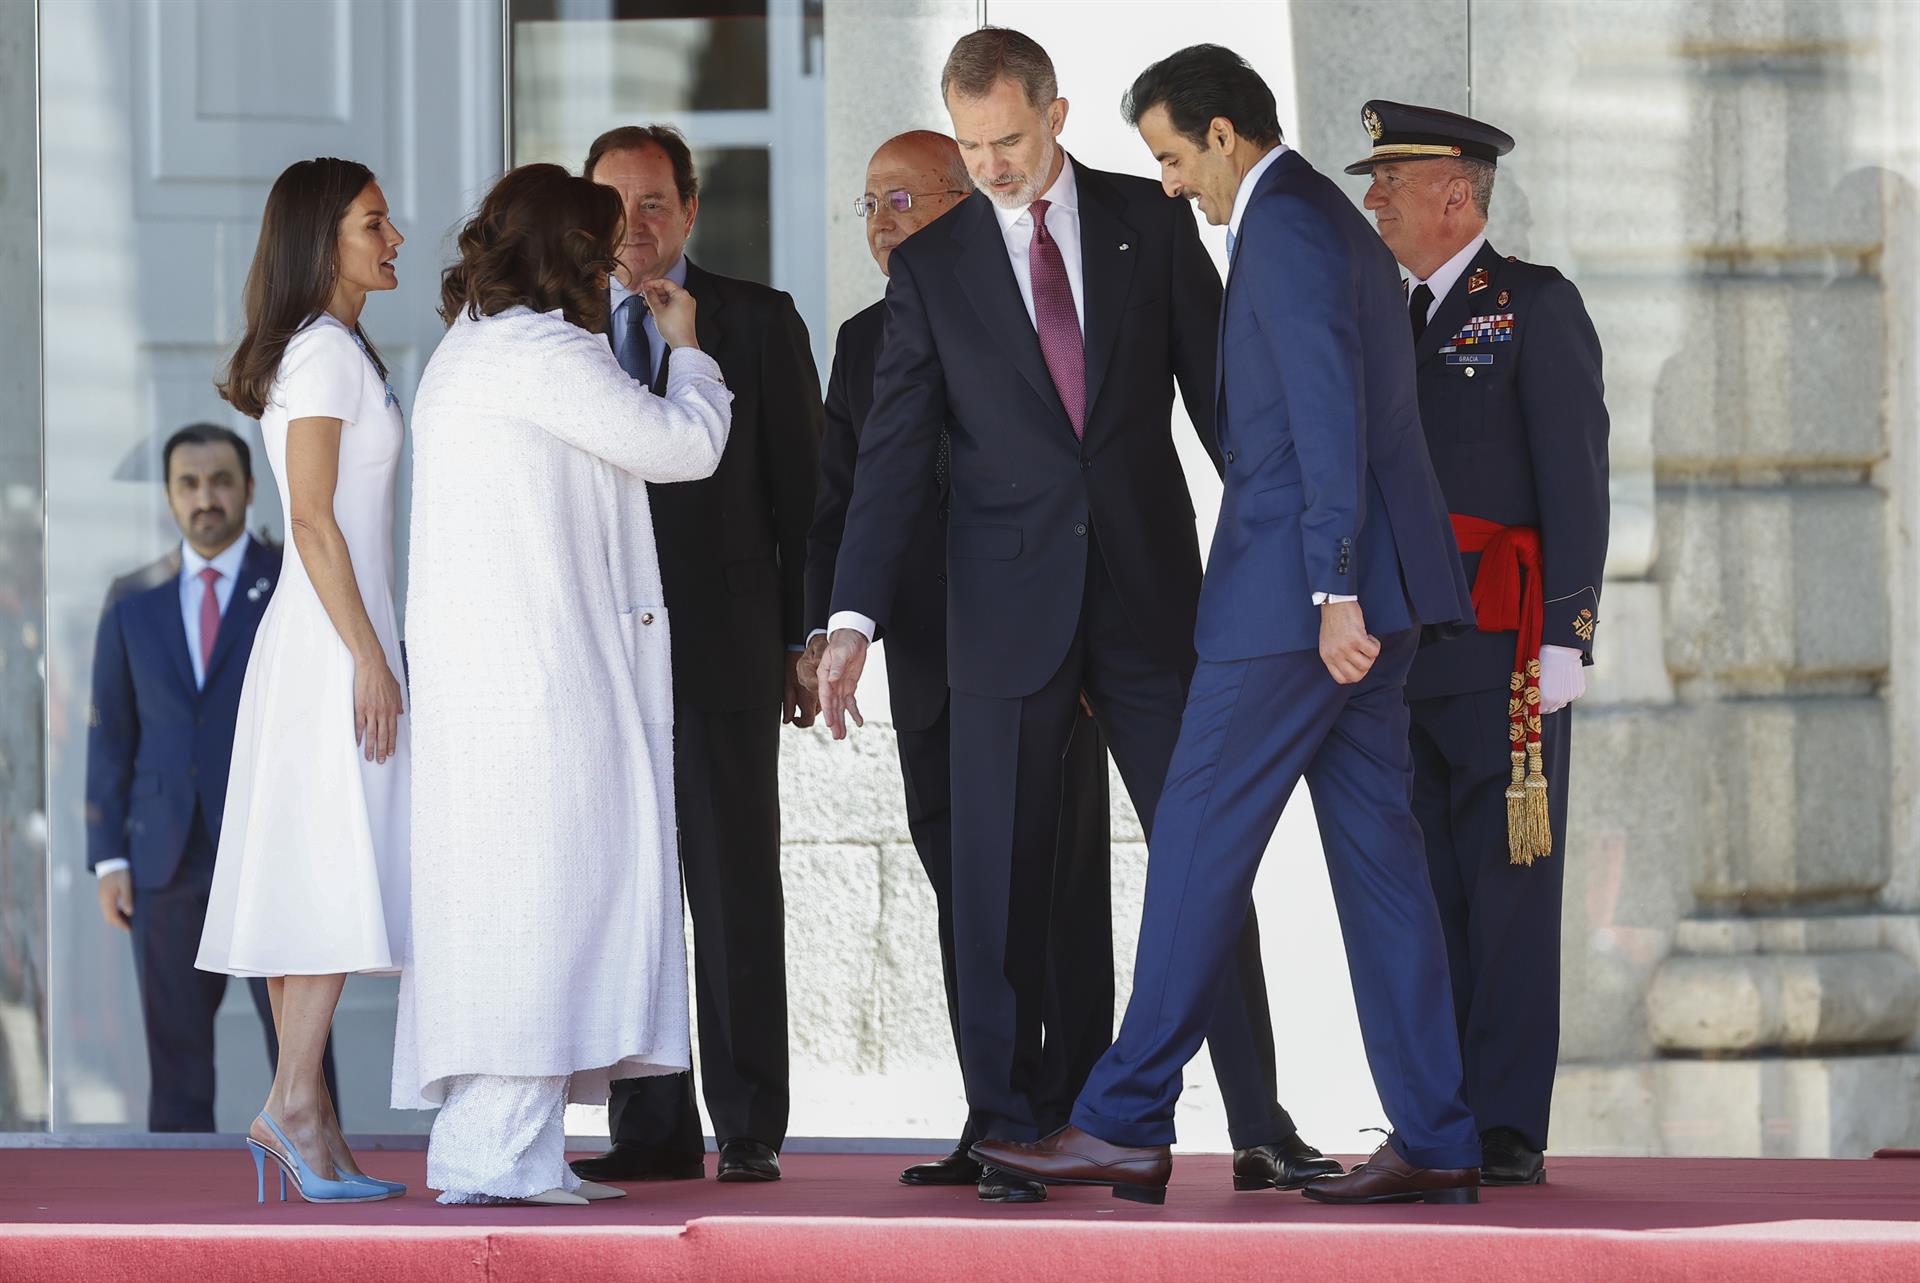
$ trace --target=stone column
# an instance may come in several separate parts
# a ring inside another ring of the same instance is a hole
[[[36,16],[31,4],[0,5],[0,118],[10,123],[0,134],[0,226],[9,229],[0,242],[0,668],[0,870],[8,894],[0,903],[0,953],[19,960],[19,966],[0,969],[0,1131],[44,1130],[49,1118],[45,993],[49,958],[46,909],[45,725],[43,527],[38,226],[39,181],[36,151]]]
[[[870,155],[889,137],[913,129],[950,130],[939,92],[940,71],[955,40],[979,26],[980,0],[823,0],[827,66],[827,244],[829,325],[831,330],[884,294],[885,279],[873,262],[851,200],[860,192]]]

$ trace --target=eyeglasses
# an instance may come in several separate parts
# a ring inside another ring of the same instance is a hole
[[[854,210],[857,216],[863,219],[874,216],[882,199],[896,212],[905,213],[911,209],[915,200],[944,195],[966,195],[964,191],[948,189],[939,191],[915,193],[896,189],[884,193],[882,197],[863,195],[854,201]]]

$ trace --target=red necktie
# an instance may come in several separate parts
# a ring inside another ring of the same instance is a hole
[[[203,592],[200,609],[199,643],[202,679],[203,683],[219,631],[221,616],[215,585],[222,573],[209,565],[198,573],[203,585]]]
[[[1045,227],[1045,214],[1051,202],[1037,199],[1030,207],[1033,218],[1033,231],[1029,249],[1029,267],[1036,327],[1042,353],[1078,439],[1084,435],[1086,400],[1083,338],[1066,269],[1058,245]]]

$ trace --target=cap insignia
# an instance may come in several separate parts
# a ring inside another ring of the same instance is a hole
[[[1382,138],[1384,131],[1379,115],[1369,106],[1363,113],[1363,122],[1371,139],[1377,141]]]

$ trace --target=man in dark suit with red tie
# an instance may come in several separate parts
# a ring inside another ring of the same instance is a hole
[[[954,924],[964,1079],[976,1126],[989,1138],[1033,1139],[1061,1120],[1041,1099],[1044,989],[1063,755],[1084,694],[1144,825],[1151,831],[1195,660],[1192,635],[1201,577],[1194,514],[1168,424],[1175,381],[1210,452],[1219,281],[1187,210],[1148,181],[1079,166],[1056,143],[1067,113],[1046,51],[1020,33],[990,27],[961,38],[948,58],[941,88],[977,194],[892,253],[885,332],[835,574],[829,646],[820,666],[823,706],[836,736],[844,735],[870,639],[896,616],[906,564],[904,538],[930,500],[926,487],[945,424],[952,444],[947,542],[948,664],[953,770]],[[1256,926],[1250,910],[1229,929],[1233,953],[1208,1033],[1247,1187],[1295,1184],[1335,1166],[1303,1143],[1274,1097],[1274,1056]],[[1045,1196],[1039,1183],[1006,1178],[981,1185],[982,1198],[1032,1202]]]
[[[114,581],[103,610],[94,653],[86,783],[88,854],[105,920],[131,934],[151,1073],[147,1126],[158,1133],[214,1131],[214,1019],[230,977],[195,969],[220,833],[238,704],[253,638],[279,574],[281,551],[246,534],[245,521],[253,490],[249,447],[239,435],[212,424],[192,424],[171,435],[162,453],[167,501],[184,538],[180,547],[155,563]],[[247,982],[263,1024],[270,1063],[277,1058],[277,1042],[265,979]],[[330,1046],[324,1062],[329,1089],[338,1101]]]
[[[918,480],[935,493],[904,540],[910,547],[884,650],[909,831],[936,899],[938,942],[949,1015],[958,1047],[959,1015],[952,914],[951,766],[946,631],[946,449],[944,442],[932,473]],[[1044,1109],[1063,1115],[1112,1036],[1114,993],[1110,923],[1110,808],[1106,746],[1095,721],[1079,712],[1065,756],[1047,987],[1041,1097]],[[873,400],[874,370],[884,339],[884,299],[849,318],[838,332],[826,399],[826,426],[807,570],[808,653],[800,671],[809,682],[824,648],[834,577],[861,436]],[[894,248],[972,193],[972,182],[951,136],[915,130],[882,144],[868,166],[866,189],[857,203],[870,250],[884,274]],[[905,1168],[900,1181],[915,1186],[978,1185],[982,1169],[968,1152],[976,1136],[969,1122],[949,1155]]]

